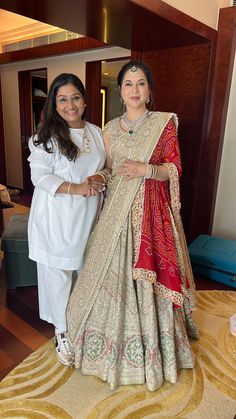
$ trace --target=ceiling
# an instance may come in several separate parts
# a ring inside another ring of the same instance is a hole
[[[63,29],[56,27],[52,26],[38,21],[33,19],[28,18],[21,15],[17,14],[1,9],[0,10],[0,45],[12,43],[22,40],[44,35],[60,32]]]
[[[216,36],[215,31],[184,14],[160,0],[59,0],[39,0],[16,0],[0,0],[0,8],[44,22],[69,31],[82,34],[85,36],[113,45],[122,47],[136,51],[149,51],[153,50],[171,48],[202,43],[206,42]]]
[[[62,30],[62,28],[55,27],[14,13],[1,9],[0,10],[0,44],[5,43],[9,43],[14,42],[32,37],[38,36],[51,33],[54,33]],[[109,80],[116,80],[117,75],[119,70],[124,63],[120,61],[114,61],[110,62],[102,62],[102,71],[104,79]]]
[[[8,32],[29,25],[37,23],[37,21],[33,19],[28,18],[2,9],[0,9],[0,20],[1,24],[0,29],[0,36],[6,32]]]

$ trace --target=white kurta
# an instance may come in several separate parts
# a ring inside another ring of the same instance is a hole
[[[35,187],[31,207],[28,226],[29,258],[35,261],[58,269],[69,270],[80,269],[87,240],[99,211],[102,196],[83,197],[78,195],[56,194],[58,187],[65,181],[73,183],[83,183],[86,177],[94,174],[104,167],[106,156],[101,129],[93,124],[86,122],[87,134],[90,141],[91,153],[82,152],[75,162],[69,160],[59,152],[58,147],[54,145],[54,153],[47,153],[42,146],[34,146],[32,136],[29,142],[29,146],[31,153],[28,159],[30,163],[32,181]],[[83,151],[83,137],[84,129],[71,129],[69,134],[77,146]]]

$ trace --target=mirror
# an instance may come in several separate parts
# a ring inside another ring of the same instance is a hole
[[[121,111],[121,104],[119,91],[117,83],[117,76],[122,66],[130,60],[128,59],[118,59],[120,60],[108,61],[102,61],[101,87],[102,112],[102,129],[108,121],[113,119],[120,115]]]

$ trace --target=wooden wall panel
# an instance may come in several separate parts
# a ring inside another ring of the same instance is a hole
[[[151,67],[154,77],[154,94],[155,110],[175,112],[178,116],[179,120],[179,129],[178,133],[182,158],[183,174],[181,181],[182,215],[185,230],[188,241],[193,240],[192,231],[192,214],[196,191],[197,180],[196,178],[200,155],[201,142],[203,141],[202,132],[207,93],[209,68],[211,53],[211,43],[202,44],[172,49],[147,52],[142,53],[141,58]]]
[[[101,127],[102,117],[101,94],[100,95],[101,79],[101,61],[95,61],[91,62],[87,62],[86,65],[86,99],[85,97],[86,103],[86,119],[91,122]]]
[[[0,184],[6,185],[7,180],[6,179],[6,171],[5,152],[4,133],[3,115],[2,100],[1,81],[1,75],[0,77]]]
[[[51,44],[24,49],[21,50],[8,52],[0,54],[0,64],[5,64],[10,63],[16,61],[21,61],[47,57],[84,51],[86,50],[107,47],[107,45],[103,42],[86,37],[75,39]]]

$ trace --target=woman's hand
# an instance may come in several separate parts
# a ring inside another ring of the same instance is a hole
[[[100,192],[105,191],[106,188],[103,177],[102,176],[97,174],[98,175],[89,176],[85,181],[86,185],[87,184],[97,192]]]
[[[138,161],[127,160],[119,168],[117,173],[122,176],[127,180],[128,180],[139,177],[143,177],[146,175],[147,167],[146,169],[146,164]]]
[[[65,182],[63,182],[58,188],[56,192],[56,193],[60,193],[72,195],[80,195],[86,197],[93,196],[97,195],[98,191],[94,188],[86,181],[83,183],[79,184],[75,183],[71,183],[67,181]]]
[[[84,197],[88,197],[97,195],[98,192],[92,187],[88,184],[86,183],[83,183],[79,184],[72,184],[70,190],[70,194],[80,195]]]

